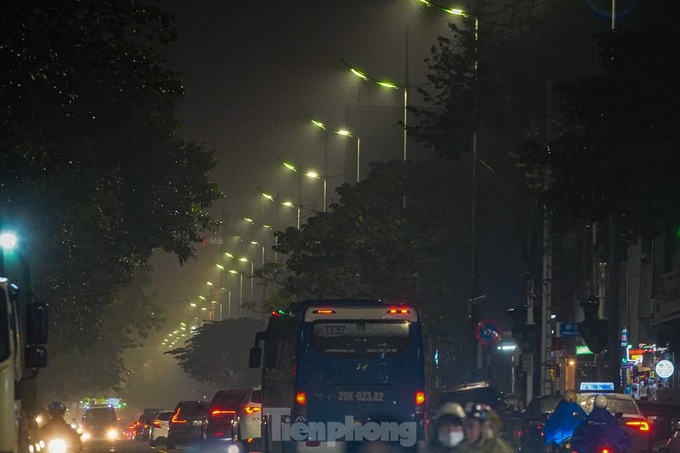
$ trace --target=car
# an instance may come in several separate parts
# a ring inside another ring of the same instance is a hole
[[[163,411],[158,413],[158,414],[151,424],[149,439],[150,446],[156,446],[160,444],[164,444],[167,445],[170,419],[174,413],[171,411]]]
[[[518,441],[521,450],[536,452],[542,452],[546,450],[543,429],[548,419],[552,414],[563,397],[554,395],[543,395],[534,397],[527,406],[522,414],[518,431],[519,437]]]
[[[123,436],[118,426],[117,414],[113,405],[103,404],[105,405],[95,405],[86,407],[81,423],[81,427],[82,433],[81,437],[83,441],[98,440],[115,440]]]
[[[173,449],[178,445],[186,445],[192,442],[203,438],[203,432],[208,410],[208,403],[204,401],[188,400],[178,402],[170,419],[167,440],[167,449]]]
[[[148,441],[150,433],[152,423],[160,412],[164,411],[164,409],[156,408],[145,408],[140,416],[138,420],[135,424],[135,428],[134,439],[142,441]]]
[[[247,450],[251,451],[259,448],[261,444],[261,419],[262,393],[260,385],[248,388],[221,390],[214,395],[210,403],[203,437],[208,439],[221,438],[239,440]]]
[[[646,418],[633,397],[631,395],[616,393],[601,393],[608,399],[607,410],[618,418],[619,423],[632,438],[632,443],[629,453],[646,452],[652,452],[653,435],[652,423]],[[599,393],[592,393],[577,393],[577,402],[588,414],[592,411],[595,397]]]

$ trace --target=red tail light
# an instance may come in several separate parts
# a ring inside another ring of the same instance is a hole
[[[633,420],[625,422],[625,425],[632,428],[637,429],[642,432],[646,432],[650,431],[650,426],[648,422],[643,420]]]
[[[410,314],[410,310],[405,308],[390,308],[387,313],[390,314]]]
[[[172,423],[185,423],[188,421],[185,419],[180,419],[180,413],[181,409],[179,407],[176,412],[173,414],[172,419]]]
[[[235,414],[237,412],[235,410],[231,410],[218,408],[215,408],[211,410],[211,414],[212,416],[231,415]]]
[[[306,405],[306,393],[302,391],[296,394],[296,400],[297,404],[302,405],[302,406]]]
[[[426,399],[425,394],[425,392],[419,391],[415,393],[415,404],[418,406],[424,404]]]
[[[261,407],[253,406],[246,405],[245,407],[244,405],[244,412],[247,412],[245,413],[250,414],[261,411]]]
[[[154,421],[153,423],[153,427],[157,428],[161,428],[160,422],[158,421]]]

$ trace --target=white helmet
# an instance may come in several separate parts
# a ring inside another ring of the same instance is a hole
[[[607,398],[603,395],[597,395],[594,400],[594,407],[599,408],[606,408],[608,402]]]
[[[460,404],[453,402],[447,402],[442,405],[436,413],[434,418],[437,420],[444,416],[452,416],[458,418],[462,421],[466,418],[466,414],[463,408]]]

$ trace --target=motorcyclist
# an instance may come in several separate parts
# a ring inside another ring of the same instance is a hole
[[[500,430],[500,418],[489,406],[482,404],[468,403],[465,408],[466,415],[465,424],[465,441],[462,446],[464,452],[491,453],[512,453],[513,449],[509,444],[499,437],[498,433]]]
[[[577,396],[574,390],[569,389],[565,391],[564,397],[558,404],[553,413],[544,426],[544,435],[546,447],[554,443],[559,446],[566,440],[572,437],[574,430],[586,419],[587,415],[585,411],[576,401]]]
[[[464,422],[466,414],[463,408],[460,404],[453,402],[449,402],[442,405],[438,410],[433,419],[430,434],[430,439],[428,447],[428,453],[457,453],[461,451],[461,445],[464,439]]]
[[[630,447],[632,442],[631,438],[619,424],[615,416],[606,409],[608,401],[605,395],[597,395],[594,400],[594,408],[586,418],[583,423],[575,429],[572,437],[571,444],[571,449],[579,452],[588,453],[602,446],[610,446],[617,452],[626,452]]]
[[[77,453],[82,451],[82,445],[80,435],[72,428],[70,424],[65,421],[66,406],[59,401],[55,401],[48,406],[48,412],[50,419],[45,425],[40,428],[39,433],[39,438],[44,442],[46,447],[49,447],[49,442],[55,439],[60,439],[64,441],[67,447],[67,451]]]

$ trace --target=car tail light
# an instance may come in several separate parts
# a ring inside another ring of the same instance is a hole
[[[424,404],[426,399],[425,394],[426,393],[422,391],[419,391],[415,392],[415,403],[418,407],[419,406]]]
[[[215,408],[211,410],[211,414],[212,416],[231,415],[235,414],[237,412],[235,410],[231,410],[218,408]]]
[[[246,405],[245,407],[244,405],[244,412],[247,412],[245,413],[250,414],[261,411],[261,407],[253,406]]]
[[[153,423],[153,427],[157,428],[161,428],[160,422],[158,421],[154,421]]]
[[[633,428],[636,429],[642,432],[649,432],[650,430],[650,426],[648,422],[643,420],[633,420],[625,422],[625,426]]]
[[[410,310],[405,308],[392,308],[387,311],[388,314],[410,314]]]
[[[188,421],[185,419],[181,419],[180,417],[180,413],[181,409],[179,407],[176,412],[173,414],[172,419],[172,423],[185,423]]]
[[[302,406],[306,405],[306,393],[303,391],[299,391],[301,392],[297,392],[296,396],[296,400],[297,404],[302,405]]]

